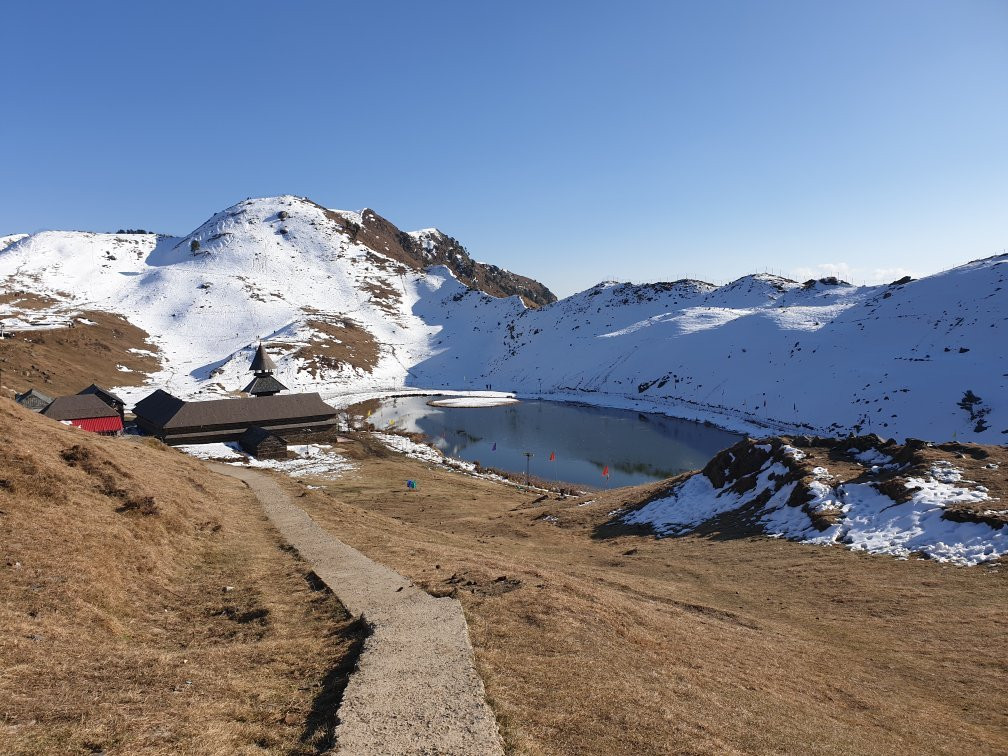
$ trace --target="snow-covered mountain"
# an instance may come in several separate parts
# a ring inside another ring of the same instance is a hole
[[[556,300],[542,284],[497,267],[473,261],[457,241],[433,228],[406,234],[370,210],[356,212],[329,210],[303,198],[285,196],[244,201],[217,214],[185,237],[137,233],[46,232],[12,236],[0,255],[0,277],[3,292],[29,291],[52,299],[52,307],[21,312],[16,304],[0,305],[0,315],[11,329],[56,324],[87,308],[121,313],[149,333],[161,352],[164,368],[151,382],[183,395],[226,392],[243,387],[250,349],[261,339],[268,341],[280,365],[279,378],[291,389],[318,389],[328,394],[402,387],[409,366],[432,355],[430,343],[437,330],[412,313],[417,303],[448,284],[452,294],[465,293],[468,284],[511,299],[510,312]],[[122,389],[136,399],[148,389]]]
[[[855,287],[829,279],[802,284],[767,275],[751,275],[719,288],[695,281],[642,285],[605,283],[537,311],[525,310],[498,322],[478,317],[484,305],[471,293],[453,311],[440,337],[446,345],[458,343],[474,328],[484,329],[486,344],[466,355],[446,351],[413,368],[415,375],[429,382],[446,372],[454,356],[464,363],[464,374],[485,374],[497,386],[544,393],[608,405],[653,409],[737,427],[835,435],[869,432],[900,439],[910,437],[1007,443],[1008,435],[1008,255],[1000,255],[915,281],[903,280],[887,286]]]
[[[2,291],[31,291],[54,300],[47,312],[20,312],[15,304],[0,304],[0,314],[9,326],[93,308],[121,313],[149,333],[161,352],[164,367],[150,382],[186,396],[237,391],[246,383],[251,349],[263,338],[277,357],[279,379],[290,388],[317,390],[342,402],[371,391],[403,387],[512,390],[520,393],[661,411],[747,430],[841,434],[872,431],[885,436],[1008,442],[1008,364],[1002,344],[1008,343],[1008,255],[979,261],[924,279],[874,287],[854,287],[828,279],[801,284],[767,275],[747,276],[721,288],[691,280],[645,285],[605,283],[559,302],[538,282],[472,260],[457,241],[434,229],[405,233],[373,212],[332,211],[305,199],[288,196],[244,201],[216,215],[186,237],[49,231],[15,238],[0,252]],[[137,399],[146,388],[126,392]]]

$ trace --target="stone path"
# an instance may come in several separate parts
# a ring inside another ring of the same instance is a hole
[[[259,499],[267,515],[288,543],[295,547],[353,615],[362,615],[373,628],[343,695],[336,734],[339,754],[470,754],[484,756],[504,753],[495,718],[486,702],[483,684],[475,669],[467,625],[459,602],[451,598],[432,598],[395,571],[373,561],[322,530],[270,476],[249,468],[212,464],[214,470],[246,482]]]

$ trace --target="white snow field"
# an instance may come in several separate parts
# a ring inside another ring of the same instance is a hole
[[[29,291],[53,297],[58,305],[30,315],[34,323],[55,325],[88,308],[121,313],[147,332],[161,351],[163,366],[146,387],[116,389],[132,402],[158,387],[188,398],[227,394],[245,386],[252,351],[260,338],[269,342],[278,366],[277,378],[293,391],[318,391],[336,406],[405,388],[504,392],[660,412],[750,432],[842,434],[873,431],[887,437],[1003,443],[1008,441],[1008,255],[981,260],[913,282],[864,288],[814,281],[807,286],[768,275],[751,275],[719,288],[696,280],[642,285],[604,283],[539,310],[526,308],[518,297],[496,298],[460,283],[446,266],[414,270],[354,241],[338,220],[359,215],[324,209],[305,199],[286,196],[246,200],[217,214],[185,237],[53,231],[5,238],[0,255],[1,291]],[[310,364],[294,353],[311,341],[339,340],[339,329],[352,322],[379,344],[373,368]],[[0,323],[25,327],[25,312],[0,304]],[[434,244],[441,232],[429,229],[410,235],[425,245]],[[982,400],[965,409],[959,405],[968,389]],[[313,328],[309,320],[327,323],[326,333]]]

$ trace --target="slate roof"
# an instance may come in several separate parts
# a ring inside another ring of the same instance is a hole
[[[249,370],[258,373],[272,372],[276,370],[276,365],[272,359],[265,350],[264,346],[261,343],[258,348],[251,364]]]
[[[118,396],[104,388],[94,383],[93,383],[78,393],[79,395],[92,394],[96,395],[108,404],[114,404],[118,407],[124,406],[125,402]]]
[[[262,375],[258,375],[243,389],[245,393],[252,394],[269,394],[287,390],[287,387],[282,384],[272,374],[266,374]]]
[[[318,393],[296,394],[190,402],[184,401],[162,390],[157,390],[134,406],[134,414],[157,426],[167,429],[191,428],[232,425],[252,425],[304,418],[335,418],[338,413],[334,408],[324,402]]]
[[[134,408],[134,413],[137,417],[141,417],[158,426],[162,426],[167,422],[187,403],[186,402],[160,389],[159,389],[136,404]]]
[[[33,397],[43,402],[48,404],[53,402],[53,398],[34,388],[30,388],[29,390],[21,394],[15,394],[15,401],[19,403],[29,398]]]
[[[240,436],[239,443],[244,447],[255,447],[268,438],[272,437],[281,443],[286,443],[282,438],[259,426],[251,426]]]
[[[47,408],[40,413],[54,420],[70,420],[105,417],[112,417],[119,418],[118,412],[96,396],[91,394],[55,398]]]

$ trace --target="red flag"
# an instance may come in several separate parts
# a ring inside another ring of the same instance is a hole
[[[605,465],[602,474],[605,478],[609,476],[609,470],[608,465]]]
[[[551,452],[549,459],[549,461],[555,461],[556,457],[555,452]]]

